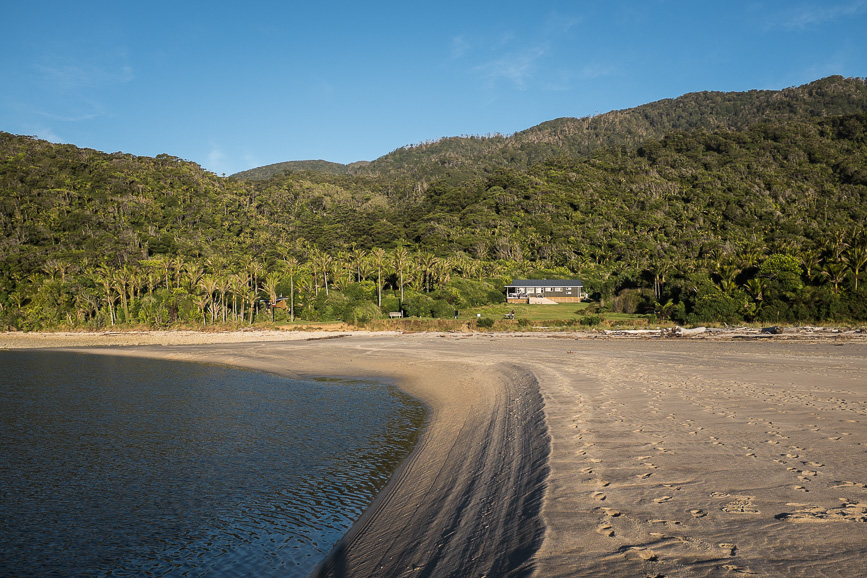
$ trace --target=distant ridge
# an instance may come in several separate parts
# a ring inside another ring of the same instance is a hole
[[[867,79],[832,76],[800,86],[777,90],[753,90],[742,92],[696,92],[635,107],[582,118],[565,117],[548,121],[511,135],[448,137],[399,148],[371,162],[342,165],[320,161],[280,163],[235,174],[236,179],[263,180],[287,170],[308,170],[331,174],[356,174],[393,178],[418,183],[420,187],[443,178],[455,183],[477,176],[484,176],[499,168],[521,169],[557,157],[585,158],[602,147],[638,147],[645,141],[661,138],[673,131],[708,130],[741,130],[760,123],[800,120],[867,111]]]
[[[360,161],[348,164],[344,164],[320,160],[307,160],[303,161],[290,161],[272,164],[236,173],[231,176],[240,180],[263,180],[275,175],[285,174],[291,172],[310,171],[333,175],[342,175],[347,174],[368,164],[368,161]]]

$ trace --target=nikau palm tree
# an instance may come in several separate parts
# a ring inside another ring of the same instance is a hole
[[[290,321],[294,322],[294,315],[295,311],[294,300],[294,291],[295,289],[294,276],[298,266],[298,262],[296,258],[290,256],[282,261],[284,267],[288,274],[290,279],[289,283],[290,287]]]
[[[854,278],[854,287],[857,292],[859,279],[859,273],[867,267],[867,243],[862,243],[850,247],[846,253],[845,260],[851,270],[852,270]]]
[[[279,281],[277,275],[272,273],[267,276],[263,285],[263,289],[269,295],[269,306],[272,323],[274,320],[274,309],[277,303],[277,288]]]
[[[372,250],[371,254],[373,257],[377,270],[377,295],[378,299],[377,303],[380,308],[382,305],[382,272],[384,260],[386,253],[384,249],[378,247]]]
[[[845,281],[847,270],[847,266],[845,262],[840,261],[838,262],[834,262],[826,263],[821,273],[827,278],[829,282],[833,284],[833,292],[838,295],[840,291],[839,285]]]
[[[408,253],[407,249],[401,246],[396,249],[393,256],[395,268],[398,273],[399,277],[400,303],[401,307],[403,307],[404,299],[404,274],[407,263],[406,261]]]

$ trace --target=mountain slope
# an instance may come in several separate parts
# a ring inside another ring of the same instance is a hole
[[[416,181],[430,182],[443,177],[457,179],[485,174],[498,167],[526,167],[557,156],[585,157],[601,147],[621,146],[636,147],[648,139],[657,139],[674,130],[717,129],[739,130],[760,122],[780,122],[862,112],[867,110],[867,79],[828,77],[803,86],[776,91],[722,92],[698,92],[592,117],[555,119],[510,136],[445,138],[433,143],[401,148],[372,162],[357,171],[364,174],[406,178]]]
[[[867,110],[867,79],[833,76],[804,85],[778,91],[718,92],[698,92],[592,117],[555,119],[509,136],[477,136],[444,138],[437,141],[402,147],[369,163],[346,166],[345,174],[358,174],[402,180],[423,188],[435,180],[445,179],[454,184],[470,178],[487,175],[498,168],[525,168],[554,157],[565,156],[575,158],[587,157],[599,148],[615,146],[637,147],[646,140],[657,139],[674,130],[740,130],[760,122],[782,122],[862,112]],[[279,173],[292,163],[279,163],[234,175],[241,179],[265,179]],[[341,175],[330,168],[321,172]]]

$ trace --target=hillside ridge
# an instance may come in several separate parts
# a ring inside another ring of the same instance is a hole
[[[647,139],[657,139],[674,130],[739,130],[761,122],[779,122],[852,113],[867,110],[867,78],[849,78],[830,76],[804,85],[777,90],[753,90],[738,92],[703,91],[660,100],[634,107],[581,118],[565,117],[550,120],[510,135],[444,137],[422,143],[406,145],[370,162],[342,165],[339,173],[332,169],[319,171],[331,174],[353,174],[402,179],[425,186],[435,180],[445,178],[454,182],[490,173],[497,168],[525,168],[558,156],[584,158],[601,148],[611,146],[637,147]],[[291,162],[260,167],[232,175],[241,180],[263,180],[288,169],[297,171]]]

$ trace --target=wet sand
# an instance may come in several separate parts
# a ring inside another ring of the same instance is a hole
[[[564,334],[537,336],[466,334],[341,334],[329,335],[285,334],[268,342],[221,334],[222,343],[187,342],[117,347],[87,347],[86,351],[232,364],[292,376],[329,375],[388,377],[430,406],[430,421],[415,451],[319,571],[330,576],[626,575],[630,576],[773,575],[864,575],[867,545],[867,342],[810,341],[590,340]],[[27,346],[27,338],[2,334],[0,347]],[[62,341],[70,346],[84,344],[72,337]]]

